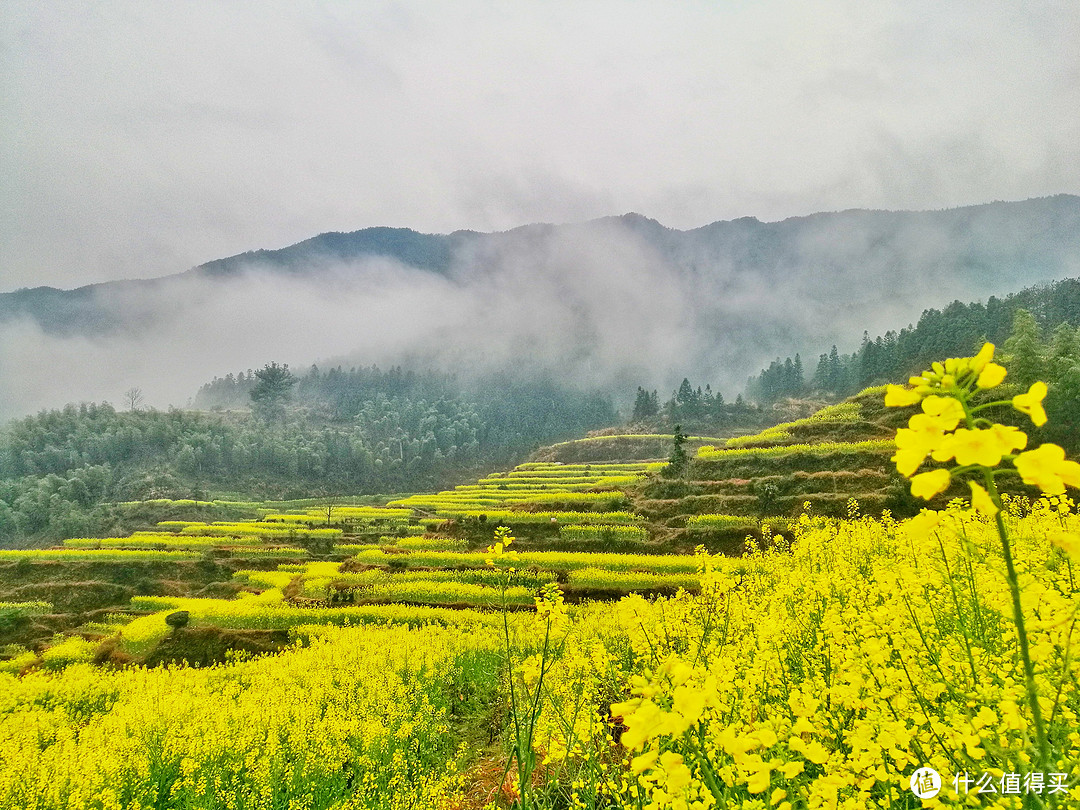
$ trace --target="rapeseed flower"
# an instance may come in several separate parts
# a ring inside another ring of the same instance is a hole
[[[1037,487],[1048,494],[1059,495],[1064,494],[1066,485],[1080,489],[1080,463],[1066,459],[1063,448],[1055,444],[1047,443],[1033,450],[1021,453],[1016,457],[1014,464],[1024,482]]]
[[[1048,392],[1046,384],[1040,381],[1036,381],[1030,387],[1027,393],[1014,396],[1011,403],[1015,409],[1028,415],[1035,426],[1043,426],[1047,421],[1047,416],[1043,407],[1042,402]]]
[[[911,490],[913,495],[928,500],[947,489],[951,482],[951,473],[945,469],[938,469],[915,475],[911,480]]]
[[[993,501],[988,492],[978,483],[972,481],[968,482],[972,493],[971,498],[972,507],[984,514],[992,517],[1000,511],[998,507]]]

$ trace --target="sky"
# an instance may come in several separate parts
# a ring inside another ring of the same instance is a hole
[[[319,233],[388,225],[432,232],[503,230],[531,222],[572,222],[635,211],[681,230],[746,215],[768,220],[848,208],[931,209],[1080,191],[1080,3],[1063,1],[798,0],[458,2],[64,2],[5,0],[0,6],[0,292],[41,284],[65,288],[107,280],[161,276],[251,249],[284,247]]]

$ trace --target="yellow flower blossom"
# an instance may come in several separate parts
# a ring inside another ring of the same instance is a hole
[[[930,454],[935,461],[943,462],[953,459],[961,466],[978,465],[989,467],[997,466],[1005,455],[1015,448],[1016,443],[1021,436],[1026,445],[1026,436],[1018,431],[1012,433],[1004,429],[975,429],[960,428],[944,439],[940,445]]]
[[[917,515],[906,522],[904,526],[908,535],[914,539],[923,540],[927,538],[940,526],[943,521],[945,513],[924,509]]]
[[[970,361],[969,365],[972,371],[976,374],[981,374],[993,358],[995,347],[993,343],[986,342],[980,350]]]
[[[1080,563],[1080,533],[1053,532],[1048,536],[1052,544],[1060,548],[1076,561]]]
[[[669,751],[659,756],[659,766],[666,774],[665,787],[668,791],[681,791],[689,785],[692,779],[692,775],[689,768],[685,765],[683,755]]]
[[[913,475],[928,455],[928,451],[917,446],[903,448],[898,448],[890,460],[894,462],[899,473],[907,478]]]
[[[1035,449],[1019,454],[1014,463],[1024,482],[1038,487],[1044,492],[1051,495],[1059,495],[1064,493],[1066,485],[1080,489],[1080,463],[1065,459],[1064,450],[1056,444],[1046,443]]]
[[[905,407],[918,404],[922,397],[918,392],[898,385],[891,384],[886,387],[885,405],[889,407]]]
[[[947,469],[938,469],[916,475],[911,480],[911,491],[914,496],[928,500],[947,489],[951,481],[951,475]]]
[[[970,481],[968,482],[972,493],[971,500],[972,507],[984,514],[992,517],[1000,510],[994,503],[987,491],[980,484]]]
[[[612,716],[620,717],[627,729],[622,735],[622,742],[625,747],[631,750],[642,748],[648,740],[666,732],[669,726],[669,715],[650,699],[637,699],[611,705]]]
[[[1046,424],[1047,418],[1042,402],[1048,391],[1046,384],[1038,380],[1031,385],[1027,393],[1014,396],[1011,403],[1015,409],[1028,415],[1036,427]]]
[[[937,417],[931,423],[935,430],[949,431],[955,429],[964,416],[964,408],[956,398],[931,395],[922,400],[922,408],[925,414],[931,417]]]
[[[638,756],[634,757],[631,762],[631,769],[634,774],[638,775],[652,769],[657,761],[658,753],[657,749],[651,749]]]
[[[796,760],[785,763],[778,768],[785,778],[792,779],[802,773],[805,769],[805,763],[800,760]]]
[[[744,759],[744,768],[747,772],[746,782],[748,791],[753,794],[763,792],[768,789],[771,779],[771,763],[756,755],[750,755]]]
[[[988,363],[979,375],[976,381],[977,387],[981,389],[989,389],[997,386],[1005,379],[1007,372],[1005,368],[995,363]]]
[[[809,761],[816,764],[823,764],[829,760],[829,752],[821,743],[815,740],[806,741],[799,737],[795,737],[790,740],[788,744],[791,749],[800,753]]]
[[[941,445],[945,438],[945,431],[954,428],[956,424],[950,415],[942,416],[922,413],[913,415],[910,419],[908,428],[902,428],[897,431],[896,440],[897,451],[892,458],[901,474],[910,477],[918,468],[929,454]],[[939,400],[944,398],[934,397]]]

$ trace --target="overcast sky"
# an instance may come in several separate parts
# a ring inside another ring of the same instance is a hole
[[[0,291],[43,284],[66,287],[110,279],[164,275],[248,249],[282,247],[321,232],[390,224],[430,232],[505,229],[526,223],[575,221],[634,210],[681,229],[748,215],[767,220],[849,207],[935,208],[1080,191],[1080,10],[1077,1],[922,0],[541,2],[132,2],[2,1],[0,11]]]

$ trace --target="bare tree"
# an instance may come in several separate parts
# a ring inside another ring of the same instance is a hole
[[[128,407],[128,411],[134,411],[139,409],[143,401],[143,394],[140,388],[136,387],[132,387],[123,393],[123,401]]]
[[[330,527],[334,515],[338,508],[340,497],[336,495],[324,495],[323,499],[323,503],[320,511],[326,514],[326,525]]]

